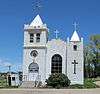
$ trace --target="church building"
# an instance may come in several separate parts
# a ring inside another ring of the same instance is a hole
[[[63,41],[63,40],[57,38],[49,40],[48,39],[48,35],[49,29],[46,24],[44,24],[40,16],[38,14],[30,24],[25,24],[24,27],[24,39],[23,56],[23,82],[30,82],[41,81],[44,86],[46,79],[48,79],[49,76],[54,73],[62,73],[68,76],[68,77],[71,82],[71,84],[83,84],[84,82],[84,66],[83,59],[84,61],[83,54],[83,38],[80,38],[77,33],[77,30],[74,30],[73,34],[71,38],[67,38],[67,41]],[[71,31],[66,31],[69,32]]]

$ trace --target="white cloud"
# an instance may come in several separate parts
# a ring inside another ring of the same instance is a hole
[[[2,64],[2,60],[0,58],[0,66],[4,65]]]
[[[9,66],[11,66],[13,65],[9,62],[4,62],[4,65],[2,65],[7,67]]]
[[[17,64],[15,63],[12,64],[10,61],[11,60],[5,59],[0,59],[0,71],[8,71],[10,69],[7,67],[11,66],[11,71],[17,71],[15,72],[19,71],[22,71],[22,65],[18,63]]]
[[[6,66],[4,67],[12,66],[12,65],[9,61],[0,59],[0,66]]]

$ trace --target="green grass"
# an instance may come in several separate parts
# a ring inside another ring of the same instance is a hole
[[[14,88],[18,88],[20,86],[3,86],[5,87],[0,87],[0,89],[5,88],[13,89]]]
[[[89,88],[87,89],[92,88],[100,88],[99,85],[98,87],[95,83],[94,84],[95,80],[94,78],[88,78],[84,80],[84,85],[74,84],[76,85],[70,85],[69,88],[76,89],[82,89]]]
[[[97,88],[98,86],[94,83],[95,81],[95,79],[91,78],[87,78],[89,79],[85,79],[84,82],[84,88]]]
[[[7,86],[7,80],[5,78],[1,77],[0,78],[0,87],[4,87]]]
[[[85,87],[83,85],[75,84],[76,85],[71,85],[67,88],[72,89],[81,89]]]
[[[7,83],[7,79],[3,78],[5,77],[0,77],[0,88],[11,88],[9,89],[14,88],[18,88],[18,86],[8,86]]]

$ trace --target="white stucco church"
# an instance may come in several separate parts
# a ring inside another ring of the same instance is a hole
[[[67,41],[63,41],[63,40],[57,38],[55,39],[48,40],[48,34],[49,30],[46,24],[44,24],[40,16],[38,14],[30,24],[24,25],[24,40],[23,57],[23,82],[28,81],[26,82],[37,81],[41,81],[43,85],[44,83],[45,85],[45,80],[48,79],[49,75],[53,73],[62,73],[66,75],[67,75],[71,82],[71,84],[83,84],[84,80],[84,74],[83,70],[84,66],[83,61],[83,38],[80,38],[78,35],[76,30],[75,29],[71,38],[67,38]],[[66,32],[71,32],[69,31],[68,31]]]

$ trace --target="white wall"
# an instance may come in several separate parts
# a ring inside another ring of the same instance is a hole
[[[19,76],[19,74],[11,74],[11,86],[16,86],[20,85]],[[15,80],[12,80],[12,77],[15,77]]]
[[[66,43],[63,41],[59,39],[55,40],[57,39],[53,39],[47,43],[47,54],[46,58],[47,56],[46,61],[46,80],[48,78],[51,73],[51,59],[53,55],[57,54],[61,55],[62,59],[62,73],[66,74]]]

